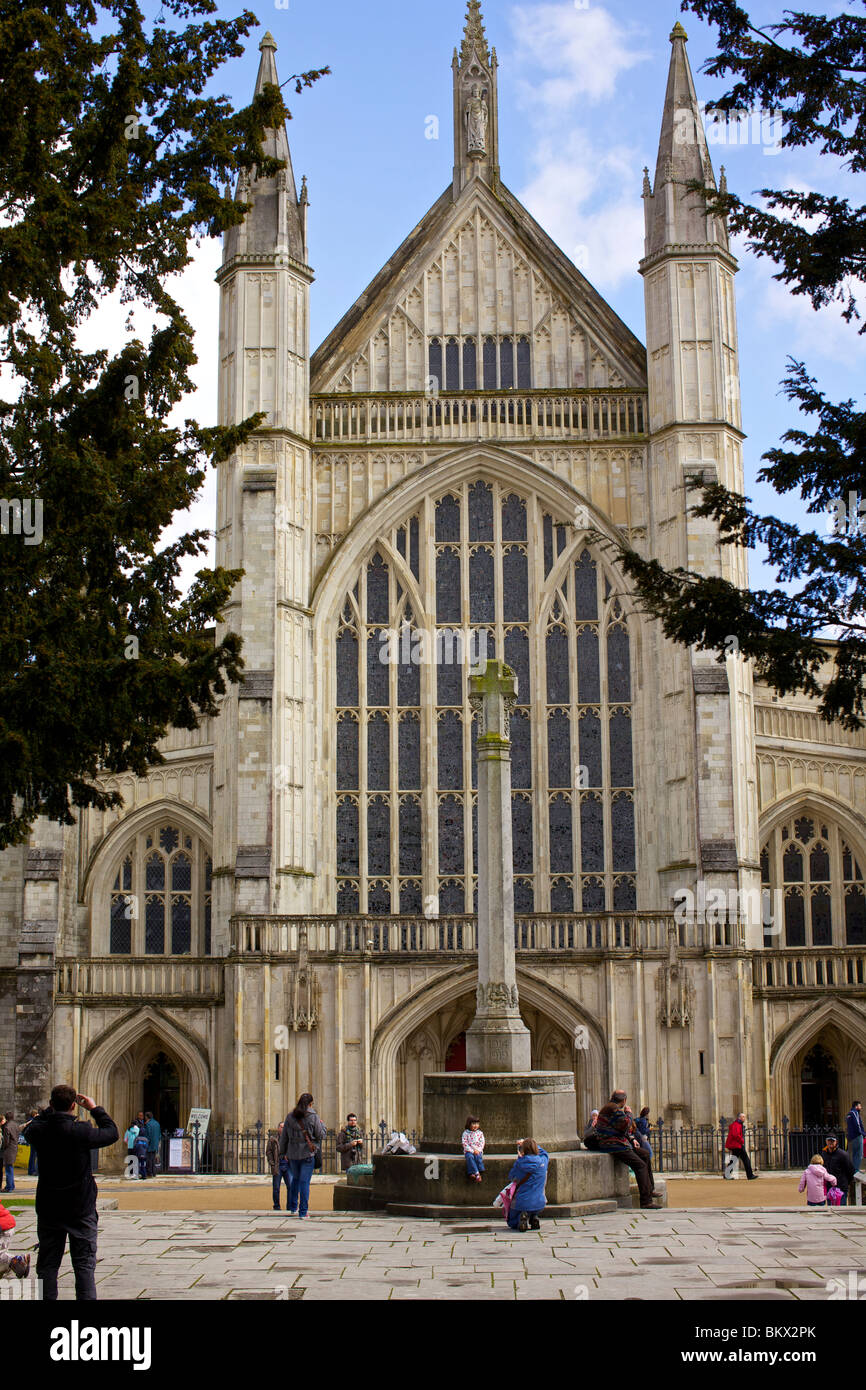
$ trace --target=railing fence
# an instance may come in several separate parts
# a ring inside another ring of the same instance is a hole
[[[660,1119],[650,1126],[649,1140],[653,1153],[654,1168],[658,1173],[691,1172],[721,1173],[726,1157],[725,1142],[731,1120],[721,1116],[718,1126],[709,1125],[677,1128]],[[828,1138],[835,1137],[841,1148],[845,1148],[845,1127],[792,1127],[786,1115],[779,1127],[759,1123],[744,1126],[745,1147],[753,1167],[758,1170],[784,1170],[805,1168],[814,1154],[820,1153]]]
[[[205,1175],[270,1175],[266,1151],[271,1129],[258,1120],[254,1127],[243,1130],[218,1129],[209,1131],[200,1139],[198,1123],[194,1124],[192,1132],[164,1131],[160,1147],[160,1172],[167,1173],[182,1171],[171,1165],[171,1141],[180,1137],[190,1140],[190,1154],[193,1172]],[[382,1120],[375,1129],[361,1132],[364,1146],[360,1161],[370,1164],[374,1153],[381,1152],[395,1128]],[[324,1174],[333,1175],[341,1173],[341,1156],[337,1149],[338,1130],[329,1129],[321,1144],[322,1165],[319,1171]],[[410,1143],[418,1147],[419,1137],[415,1131],[404,1131]]]
[[[187,1139],[192,1172],[204,1175],[269,1176],[266,1152],[270,1129],[260,1121],[246,1130],[215,1129],[200,1137],[198,1122],[191,1133],[163,1132],[159,1154],[159,1171],[164,1174],[185,1171],[172,1164],[171,1140]],[[657,1173],[699,1172],[721,1174],[726,1157],[725,1142],[731,1120],[721,1116],[718,1125],[674,1127],[660,1118],[650,1126],[648,1139],[653,1152],[653,1166]],[[840,1148],[846,1148],[845,1127],[792,1127],[786,1115],[778,1127],[760,1123],[745,1125],[745,1146],[753,1167],[759,1171],[785,1171],[805,1168],[814,1154],[820,1153],[829,1137],[836,1137]],[[362,1131],[363,1147],[361,1162],[370,1163],[374,1154],[381,1152],[396,1127],[381,1121],[376,1128]],[[321,1145],[323,1175],[338,1175],[342,1170],[337,1144],[338,1130],[329,1129]],[[415,1130],[401,1130],[417,1149],[421,1139]]]

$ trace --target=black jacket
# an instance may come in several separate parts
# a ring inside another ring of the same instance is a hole
[[[853,1163],[846,1151],[837,1148],[832,1154],[825,1148],[822,1153],[824,1164],[828,1172],[833,1175],[842,1191],[846,1192],[854,1178],[854,1170]]]
[[[28,1125],[27,1137],[38,1158],[38,1180],[35,1203],[37,1215],[44,1220],[66,1226],[95,1212],[97,1191],[92,1172],[91,1151],[117,1142],[119,1135],[115,1124],[102,1107],[95,1106],[91,1113],[96,1125],[77,1120],[71,1112],[67,1114],[46,1110]]]

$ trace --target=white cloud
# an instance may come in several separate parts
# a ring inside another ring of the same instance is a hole
[[[535,173],[518,197],[593,284],[611,290],[635,273],[643,250],[643,213],[639,193],[640,154],[638,148],[600,138],[597,113],[592,126],[580,123],[578,112],[589,103],[613,100],[621,76],[651,56],[640,44],[641,30],[624,26],[598,3],[581,10],[572,3],[545,3],[514,8],[510,15],[516,43],[512,57],[517,73],[518,99],[527,112],[535,137]]]
[[[545,109],[548,117],[558,124],[565,109],[581,98],[597,101],[613,96],[620,75],[650,57],[649,52],[637,46],[640,29],[622,26],[602,5],[592,4],[583,9],[573,3],[516,5],[509,15],[516,44],[514,57],[519,68],[532,69],[532,77],[525,75],[518,77],[520,97],[527,106]]]
[[[602,150],[592,144],[583,131],[576,130],[565,140],[544,139],[537,147],[538,173],[519,195],[525,206],[593,284],[611,289],[635,274],[644,249],[644,221],[642,204],[635,188],[635,196],[621,195],[614,201],[603,201],[604,193],[612,187],[620,191],[634,185],[635,151],[618,145]]]

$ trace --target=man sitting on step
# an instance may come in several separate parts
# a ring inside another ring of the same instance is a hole
[[[641,1208],[650,1209],[653,1205],[652,1199],[654,1184],[651,1166],[642,1150],[630,1136],[632,1118],[625,1105],[628,1096],[622,1091],[614,1091],[609,1102],[599,1112],[595,1127],[599,1151],[607,1153],[617,1161],[624,1163],[633,1170],[638,1186]]]

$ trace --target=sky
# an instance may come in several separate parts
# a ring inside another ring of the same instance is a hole
[[[451,58],[464,26],[465,0],[379,0],[363,5],[344,0],[249,0],[262,27],[250,35],[244,57],[225,66],[213,85],[241,107],[251,99],[265,28],[276,37],[279,78],[329,64],[333,73],[298,96],[288,87],[289,137],[296,180],[309,178],[309,256],[317,278],[311,292],[311,349],[318,345],[450,182],[453,159]],[[486,34],[499,57],[500,161],[503,180],[638,336],[645,342],[643,286],[637,267],[643,252],[642,170],[654,172],[673,25],[680,18],[689,33],[688,51],[701,101],[723,94],[724,84],[700,72],[715,50],[713,29],[666,0],[484,0]],[[817,312],[773,279],[773,265],[734,245],[741,266],[737,283],[746,485],[758,508],[796,520],[803,506],[755,483],[763,452],[802,419],[779,391],[788,356],[800,357],[833,397],[862,399],[866,343],[834,307]],[[753,119],[740,129],[709,131],[714,168],[725,163],[730,190],[748,198],[765,186],[851,190],[855,182],[834,159],[778,148],[778,125]],[[212,279],[221,257],[219,244],[205,241],[176,291],[197,329],[196,394],[179,411],[208,423],[216,418],[218,290]],[[211,476],[192,512],[174,530],[213,525],[215,486]],[[759,25],[780,18],[784,0],[752,0],[748,11]],[[831,14],[863,10],[851,0],[815,0],[804,8]],[[757,557],[751,567],[753,583],[773,581]],[[233,17],[242,7],[219,0],[218,15]],[[104,342],[107,318],[89,330]]]

